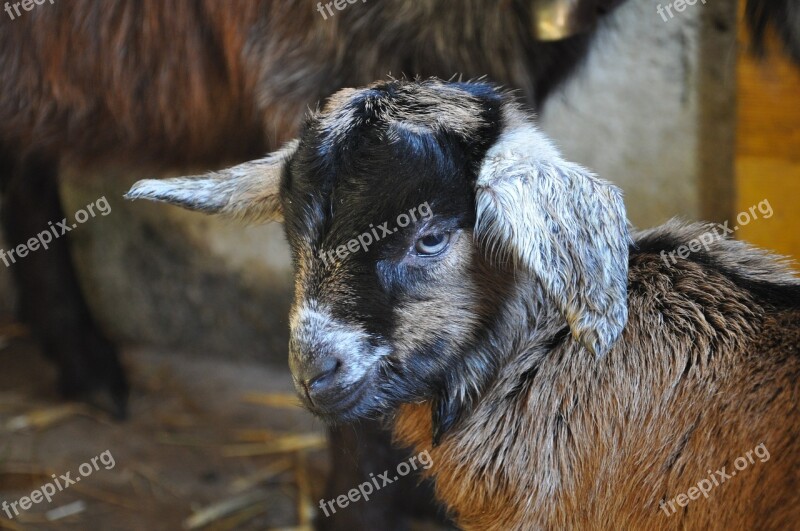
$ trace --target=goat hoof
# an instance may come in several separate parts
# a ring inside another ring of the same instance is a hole
[[[50,348],[47,353],[59,362],[59,390],[65,399],[81,401],[108,413],[118,420],[125,420],[128,415],[128,397],[129,391],[128,382],[114,346],[106,339],[93,332],[89,332]]]

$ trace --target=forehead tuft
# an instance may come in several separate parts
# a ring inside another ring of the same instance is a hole
[[[350,137],[366,126],[390,139],[400,131],[410,132],[421,136],[444,134],[466,139],[473,137],[487,124],[485,96],[492,96],[494,100],[500,96],[491,85],[476,83],[448,83],[437,80],[430,80],[422,82],[395,81],[379,82],[363,89],[345,89],[333,95],[317,117],[319,149],[322,155],[341,150]]]
[[[473,211],[474,181],[486,150],[498,137],[504,120],[502,111],[511,96],[490,84],[477,82],[455,83],[431,79],[422,82],[396,81],[379,82],[362,89],[344,89],[332,96],[321,110],[308,116],[297,152],[282,180],[281,193],[289,239],[297,247],[328,248],[343,244],[372,225],[394,220],[398,215],[422,204],[428,204],[438,218],[468,224]]]

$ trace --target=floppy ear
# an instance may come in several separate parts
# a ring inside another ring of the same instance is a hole
[[[192,210],[231,217],[253,223],[267,221],[283,221],[283,214],[279,198],[279,187],[282,174],[287,162],[296,150],[299,141],[295,140],[288,143],[281,149],[262,159],[252,161],[217,172],[211,172],[203,175],[155,180],[151,179],[138,181],[125,196],[128,199],[147,199],[165,202]]]
[[[629,234],[627,220],[620,190],[606,181],[599,179],[580,166],[563,160],[560,154],[545,136],[529,121],[518,121],[486,152],[476,184],[476,237],[486,249],[510,258],[516,266],[527,270],[540,281],[545,293],[563,314],[574,336],[598,357],[604,355],[619,336],[627,321],[627,282]]]

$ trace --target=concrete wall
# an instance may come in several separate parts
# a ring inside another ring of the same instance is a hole
[[[159,344],[182,350],[244,359],[263,358],[284,362],[288,335],[288,314],[292,282],[291,265],[281,226],[277,224],[249,227],[155,203],[125,201],[122,196],[132,183],[146,175],[116,174],[112,171],[82,172],[78,175],[67,170],[61,196],[67,212],[74,212],[104,196],[112,207],[109,215],[90,220],[72,232],[77,267],[82,277],[84,289],[100,323],[112,336],[126,342]]]
[[[735,82],[735,2],[696,3],[666,21],[657,13],[655,3],[635,0],[626,4],[604,23],[587,64],[544,109],[541,118],[542,126],[560,145],[568,158],[581,163],[624,189],[629,217],[636,226],[644,228],[662,223],[675,215],[693,219],[727,219],[733,204],[733,173]]]

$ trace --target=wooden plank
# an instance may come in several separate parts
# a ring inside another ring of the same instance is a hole
[[[800,258],[800,156],[800,68],[790,62],[774,39],[770,40],[765,58],[758,59],[749,54],[744,24],[740,22],[739,55],[737,69],[738,99],[736,167],[737,212],[744,212],[766,199],[774,212],[772,217],[751,222],[737,231],[737,237],[794,258]]]

